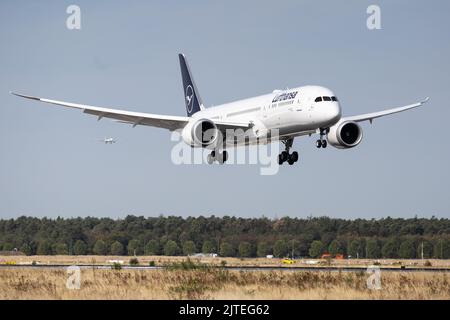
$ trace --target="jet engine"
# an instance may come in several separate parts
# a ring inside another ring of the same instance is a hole
[[[327,139],[330,144],[335,147],[340,149],[344,149],[351,148],[357,146],[361,142],[363,134],[362,133],[362,129],[359,124],[353,121],[343,121],[338,123],[331,127],[329,132],[327,135]]]
[[[182,138],[185,143],[194,147],[203,147],[212,146],[218,139],[220,133],[215,123],[208,119],[191,119],[187,125],[183,129],[181,134]]]

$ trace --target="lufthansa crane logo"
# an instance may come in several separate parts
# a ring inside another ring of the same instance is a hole
[[[193,89],[191,85],[188,85],[186,89],[186,105],[188,113],[191,113],[193,109],[194,97],[194,93]]]

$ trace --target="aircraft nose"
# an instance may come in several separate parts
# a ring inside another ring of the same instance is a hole
[[[336,122],[340,120],[341,116],[341,110],[339,102],[333,102],[335,103],[331,103],[329,110],[330,114],[330,117],[332,121],[336,121]]]

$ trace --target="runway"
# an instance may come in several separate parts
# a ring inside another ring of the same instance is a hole
[[[248,272],[269,271],[296,272],[306,271],[313,272],[365,272],[369,269],[366,267],[335,267],[331,266],[321,267],[295,266],[233,266],[211,266],[211,268],[223,269],[233,271],[243,271]],[[439,272],[450,273],[450,268],[416,267],[384,267],[382,266],[378,268],[383,272]],[[71,266],[71,265],[54,264],[36,265],[25,264],[19,265],[0,265],[0,270],[3,269],[66,269]],[[122,265],[120,269],[131,270],[170,270],[174,267],[169,266],[138,266]],[[77,266],[81,269],[112,269],[112,265],[84,265],[72,265],[73,266]],[[175,270],[184,270],[178,268]]]

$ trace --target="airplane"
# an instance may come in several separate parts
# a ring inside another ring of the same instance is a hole
[[[328,144],[339,149],[347,149],[355,147],[362,141],[363,133],[360,123],[364,121],[372,121],[377,118],[401,112],[422,106],[429,98],[413,104],[365,114],[343,117],[339,99],[330,89],[320,86],[309,85],[283,90],[275,90],[270,93],[255,97],[206,108],[200,96],[185,55],[179,54],[181,72],[187,116],[162,115],[114,109],[60,101],[43,98],[12,92],[16,96],[65,107],[79,109],[88,114],[97,116],[99,120],[103,118],[111,118],[118,122],[128,124],[134,127],[138,125],[157,127],[180,132],[182,140],[191,147],[211,149],[206,160],[210,164],[217,162],[223,164],[229,158],[226,148],[247,145],[267,144],[273,141],[279,141],[284,144],[284,150],[278,156],[279,166],[286,162],[291,165],[299,160],[298,151],[290,152],[295,138],[318,133],[319,138],[316,142],[316,148],[326,148]],[[230,131],[235,132],[234,136],[229,134]]]
[[[106,144],[112,144],[117,142],[118,141],[113,138],[103,138],[105,139],[100,139],[97,141],[104,142]]]

